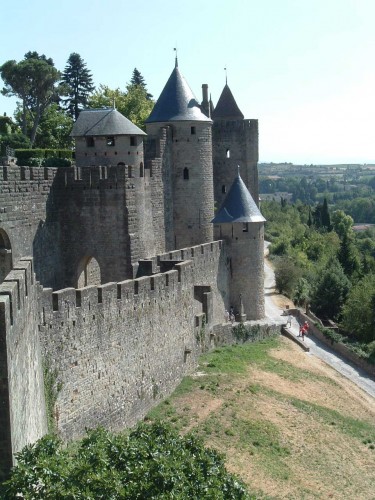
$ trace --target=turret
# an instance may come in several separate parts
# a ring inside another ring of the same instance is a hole
[[[105,109],[94,109],[81,111],[78,118],[73,127],[71,135],[75,140],[76,150],[76,164],[78,167],[89,166],[128,165],[132,166],[138,170],[143,162],[143,137],[147,135],[139,128],[115,109],[111,108]]]
[[[170,155],[168,161],[164,161],[164,169],[170,169],[170,175],[163,173],[166,183],[172,183],[172,204],[169,199],[164,198],[165,213],[173,213],[171,224],[167,224],[166,231],[173,231],[174,248],[181,248],[193,245],[212,241],[213,237],[211,221],[213,214],[213,182],[212,159],[212,121],[203,112],[193,93],[179,70],[176,58],[176,65],[171,74],[146,123],[147,134],[151,137],[158,137],[161,128],[167,128],[170,132]]]
[[[224,240],[228,251],[230,271],[230,292],[227,307],[231,306],[249,320],[258,320],[264,317],[264,224],[265,220],[238,172],[237,176],[231,186],[223,203],[212,221],[220,238]]]
[[[245,120],[243,114],[239,108],[227,83],[226,83],[218,102],[211,115],[214,122],[213,127],[213,158],[214,180],[214,193],[215,203],[219,206],[223,201],[234,177],[236,175],[237,165],[241,165],[241,171],[244,182],[251,194],[255,202],[259,207],[258,174],[257,164],[258,160],[258,120]]]

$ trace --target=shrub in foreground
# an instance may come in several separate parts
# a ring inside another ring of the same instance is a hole
[[[149,425],[141,423],[128,435],[114,435],[101,428],[87,432],[87,436],[71,449],[65,449],[56,437],[46,436],[35,444],[24,448],[17,456],[18,464],[13,470],[10,479],[1,486],[0,497],[6,499],[20,498],[29,499],[63,498],[68,499],[182,499],[251,499],[242,483],[226,471],[222,456],[212,449],[205,448],[200,440],[190,435],[182,437],[169,426],[159,423]]]

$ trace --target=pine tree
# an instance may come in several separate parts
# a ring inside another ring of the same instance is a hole
[[[133,71],[132,77],[130,83],[131,86],[137,86],[141,87],[146,93],[146,96],[148,100],[152,100],[153,96],[149,93],[148,93],[146,84],[144,78],[140,72],[139,72],[136,67]]]
[[[326,198],[324,198],[324,201],[322,207],[321,214],[321,218],[322,226],[326,228],[329,232],[332,228],[331,225],[330,216],[328,208],[328,203]]]
[[[66,92],[67,98],[64,100],[69,114],[75,119],[77,119],[80,112],[87,104],[88,98],[95,88],[93,84],[92,75],[80,55],[76,53],[71,53],[62,76],[62,80],[66,85]]]

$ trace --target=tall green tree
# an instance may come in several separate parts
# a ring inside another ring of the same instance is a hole
[[[153,96],[149,93],[148,92],[146,84],[144,78],[137,68],[134,68],[132,76],[130,83],[131,86],[139,86],[146,92],[146,96],[148,100],[152,100]]]
[[[362,340],[367,341],[371,341],[375,340],[375,274],[366,276],[356,284],[350,291],[346,302],[343,308],[342,321],[342,325],[348,332],[353,333]]]
[[[319,316],[334,319],[338,319],[342,307],[345,301],[351,286],[349,279],[345,274],[340,264],[337,260],[332,258],[328,262],[325,268],[320,273],[317,279],[317,282],[311,294],[311,309]]]
[[[67,64],[62,75],[62,80],[66,86],[66,93],[67,97],[63,100],[70,115],[76,120],[81,110],[87,106],[89,96],[94,90],[92,75],[88,69],[86,64],[78,53],[71,53],[68,59]]]
[[[343,237],[340,244],[340,248],[338,254],[338,259],[346,275],[350,277],[352,276],[354,272],[359,271],[360,267],[360,258],[359,253],[348,233],[344,233]]]
[[[44,55],[40,55],[36,52],[28,52],[23,60],[19,62],[12,60],[5,62],[0,68],[0,73],[5,85],[1,93],[6,96],[15,96],[21,100],[21,116],[22,132],[30,138],[31,145],[35,144],[34,143],[39,123],[46,109],[54,102],[58,102],[60,89],[58,83],[60,79],[60,72],[54,67],[52,59],[48,58]]]

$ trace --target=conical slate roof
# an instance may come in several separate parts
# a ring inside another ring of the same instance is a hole
[[[176,61],[176,65],[154,107],[146,123],[176,121],[212,121],[202,112],[198,102],[186,81],[180,72]]]
[[[100,109],[82,110],[79,115],[77,120],[74,124],[71,134],[72,137],[89,136],[105,136],[128,135],[148,135],[135,125],[118,111],[112,108],[108,108],[106,109]]]
[[[239,173],[238,174],[231,187],[219,210],[214,218],[211,222],[215,224],[243,222],[265,222],[265,219],[258,208],[246,186],[242,180]]]
[[[214,120],[223,119],[231,120],[244,119],[244,116],[240,110],[238,106],[228,85],[226,84],[224,88],[217,104],[213,112],[212,117]]]

